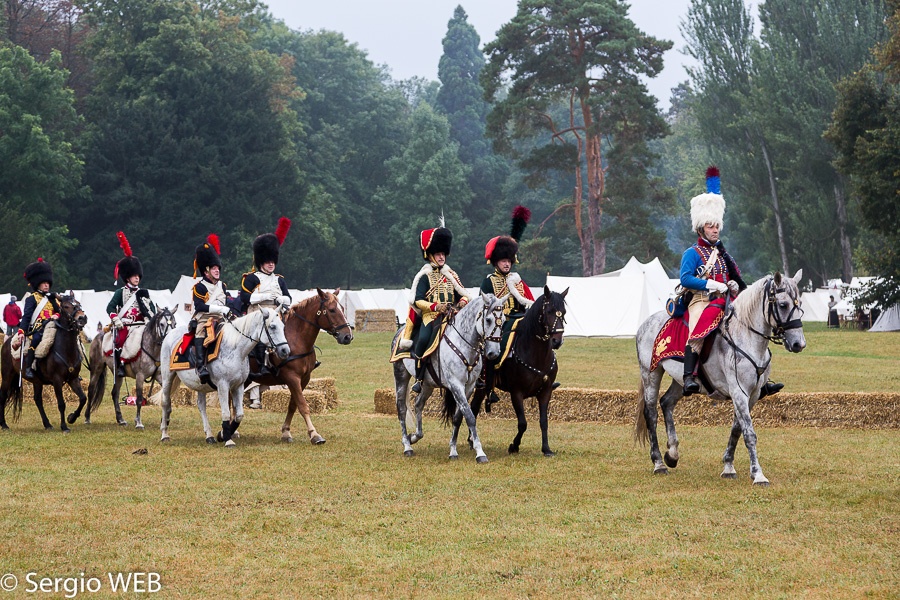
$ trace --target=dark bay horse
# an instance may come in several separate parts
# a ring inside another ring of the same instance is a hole
[[[802,269],[792,279],[776,273],[759,280],[743,291],[733,302],[733,314],[725,316],[713,341],[709,355],[702,367],[707,379],[701,386],[701,392],[718,399],[731,398],[733,405],[733,421],[723,460],[722,478],[733,479],[737,476],[733,463],[737,443],[742,435],[750,458],[750,476],[754,485],[769,486],[758,459],[757,440],[750,413],[769,377],[771,362],[770,341],[781,344],[790,352],[799,353],[807,346],[802,326],[799,283],[802,277]],[[637,406],[634,435],[635,442],[650,445],[650,456],[656,474],[668,474],[668,467],[675,468],[679,460],[678,443],[673,414],[675,406],[683,394],[683,365],[673,358],[663,359],[651,370],[655,340],[668,319],[668,313],[661,311],[651,316],[640,326],[636,335],[637,352],[641,378]],[[667,452],[661,455],[656,432],[658,416],[657,401],[662,408],[667,436]],[[666,372],[672,377],[672,384],[658,401],[661,380]],[[715,389],[707,389],[707,383]]]
[[[565,311],[565,299],[568,289],[561,293],[553,292],[545,285],[543,296],[539,296],[516,325],[515,336],[506,358],[496,372],[495,385],[501,389],[509,392],[518,423],[518,432],[508,448],[509,453],[519,453],[520,444],[527,427],[524,405],[525,398],[534,397],[538,400],[542,438],[542,451],[545,456],[554,456],[548,442],[548,410],[552,391],[558,370],[555,352],[563,343]],[[486,394],[486,389],[476,389],[472,399],[472,413],[478,414]],[[457,415],[453,422],[454,430],[458,430],[462,418]]]
[[[166,334],[177,325],[174,316],[169,308],[163,308],[147,321],[141,335],[139,355],[135,360],[124,365],[126,376],[135,379],[136,412],[135,419],[135,428],[140,430],[144,429],[141,418],[141,408],[144,403],[143,385],[152,381],[160,381],[159,370],[161,345]],[[104,356],[102,347],[104,335],[97,335],[91,343],[89,354],[90,381],[87,396],[88,400],[85,412],[85,423],[91,423],[91,413],[99,408],[105,392],[108,372],[115,373],[115,360],[113,356]],[[114,381],[111,393],[117,424],[121,426],[128,425],[123,418],[119,402],[120,391],[124,378],[117,377]],[[68,416],[68,423],[73,424],[78,418],[86,404],[82,402],[75,411]]]
[[[350,344],[354,337],[337,299],[340,287],[329,293],[317,288],[317,294],[294,304],[284,315],[284,332],[290,348],[290,356],[283,360],[273,358],[274,374],[252,378],[263,386],[285,385],[290,389],[291,397],[282,431],[282,441],[293,442],[290,427],[295,412],[299,411],[305,422],[310,442],[315,445],[327,442],[316,430],[310,417],[310,410],[302,391],[308,384],[316,361],[315,344],[319,331],[324,331],[333,336],[340,346]],[[252,372],[258,372],[258,363],[252,354],[250,364]]]
[[[81,405],[87,400],[80,384],[80,372],[83,353],[78,335],[87,322],[87,318],[79,302],[72,296],[59,296],[60,314],[56,322],[56,334],[48,355],[38,360],[38,367],[34,379],[29,379],[33,386],[34,398],[45,429],[53,429],[44,409],[42,393],[44,385],[51,385],[54,390],[60,415],[60,427],[63,432],[69,432],[65,417],[65,402],[62,389],[67,384],[77,396]],[[12,358],[10,346],[12,335],[4,341],[0,353],[0,372],[2,379],[0,386],[0,429],[8,429],[5,417],[7,411],[12,410],[13,420],[17,420],[21,412],[22,404],[22,391],[20,375],[21,366],[20,361]]]

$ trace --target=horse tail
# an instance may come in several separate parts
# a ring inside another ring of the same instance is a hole
[[[649,435],[644,411],[645,407],[644,393],[645,391],[643,378],[641,378],[638,390],[634,429],[633,434],[633,441],[635,445],[639,444],[645,447],[649,439]]]
[[[453,393],[450,389],[444,389],[443,394],[443,405],[441,417],[441,421],[445,426],[450,425],[458,407],[458,406]]]
[[[0,354],[0,372],[3,384],[0,388],[0,407],[4,412],[10,416],[12,421],[18,421],[22,409],[23,401],[22,386],[20,382],[20,375],[14,369],[10,346],[10,339],[7,339],[3,345]]]
[[[89,361],[90,379],[88,390],[88,411],[93,412],[97,410],[102,401],[106,386],[107,368],[105,362],[102,357],[102,343],[99,335],[90,346],[90,357]]]

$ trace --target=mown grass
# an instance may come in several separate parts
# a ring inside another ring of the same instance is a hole
[[[320,337],[324,363],[317,374],[336,377],[342,405],[335,413],[314,418],[328,444],[316,447],[303,442],[302,420],[294,420],[296,445],[279,443],[281,414],[250,412],[236,450],[205,446],[195,408],[175,408],[170,445],[158,444],[158,408],[144,409],[145,432],[116,427],[107,401],[91,425],[77,424],[70,435],[42,431],[35,407],[28,401],[21,420],[0,436],[0,573],[57,577],[97,576],[116,571],[156,571],[162,575],[163,590],[155,597],[447,597],[471,593],[493,598],[595,597],[645,598],[733,596],[765,597],[897,597],[900,538],[898,431],[760,429],[760,458],[773,487],[758,490],[749,484],[746,452],[740,446],[735,463],[742,478],[729,482],[718,477],[728,427],[680,427],[682,461],[669,477],[653,477],[646,449],[632,447],[629,427],[550,422],[555,459],[541,456],[538,423],[531,423],[520,455],[509,456],[505,450],[515,431],[514,421],[483,421],[479,430],[491,463],[477,466],[468,450],[457,463],[446,461],[448,431],[429,418],[415,458],[403,459],[396,417],[372,415],[372,390],[392,384],[386,356],[389,334],[362,334],[346,349]],[[796,356],[775,348],[775,374],[794,391],[894,391],[900,376],[900,335],[807,329],[808,350]],[[565,385],[634,389],[633,340],[568,340],[559,354]]]

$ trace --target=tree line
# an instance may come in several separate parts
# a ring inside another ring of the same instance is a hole
[[[251,264],[250,242],[286,215],[294,221],[278,267],[292,286],[406,286],[421,262],[416,233],[444,219],[455,235],[451,262],[470,286],[484,276],[483,247],[489,238],[508,232],[512,207],[524,203],[534,215],[520,248],[521,272],[538,284],[546,274],[594,275],[621,267],[632,255],[677,269],[681,249],[691,242],[687,202],[702,190],[705,165],[720,164],[727,207],[725,241],[750,275],[802,267],[815,283],[870,272],[897,281],[896,225],[896,167],[896,109],[896,0],[768,0],[759,4],[759,32],[742,0],[693,0],[681,27],[697,66],[673,93],[669,112],[662,115],[644,83],[659,73],[672,42],[646,35],[629,19],[627,5],[619,0],[520,0],[516,15],[484,45],[460,5],[449,18],[436,82],[418,78],[398,82],[339,32],[290,29],[257,0],[5,0],[0,29],[0,210],[5,252],[0,255],[0,290],[22,290],[22,268],[39,255],[52,262],[61,287],[110,289],[115,261],[122,256],[114,233],[123,229],[145,266],[145,285],[172,288],[179,275],[190,272],[194,249],[211,231],[220,235],[226,280],[234,286]]]

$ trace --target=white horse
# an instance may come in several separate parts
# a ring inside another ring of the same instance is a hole
[[[232,438],[243,418],[243,387],[249,373],[248,356],[258,343],[264,343],[283,360],[291,353],[284,332],[284,325],[275,312],[268,309],[263,309],[245,316],[225,322],[218,357],[208,364],[210,380],[215,387],[201,383],[194,368],[172,372],[169,361],[174,347],[180,343],[187,329],[184,325],[167,333],[161,348],[162,412],[160,425],[162,442],[170,441],[168,430],[171,408],[171,395],[181,383],[198,393],[197,405],[201,415],[207,443],[216,443],[207,417],[206,406],[206,394],[214,390],[218,392],[222,418],[222,430],[219,435],[227,447],[236,446]],[[230,418],[233,404],[234,419]]]
[[[426,369],[422,390],[417,397],[414,404],[416,431],[412,436],[408,435],[406,421],[408,410],[407,403],[409,382],[415,371],[415,360],[405,359],[394,363],[394,371],[398,419],[400,423],[405,456],[414,456],[412,445],[424,437],[422,425],[422,415],[425,403],[437,386],[445,388],[443,416],[446,423],[459,410],[466,420],[478,463],[489,462],[477,434],[475,417],[468,402],[483,366],[482,354],[493,361],[500,356],[500,335],[505,316],[502,309],[507,296],[499,298],[490,293],[475,298],[450,319],[437,349],[427,358],[432,366]],[[451,438],[449,459],[458,459],[455,435]],[[401,332],[402,327],[394,337],[392,348]]]
[[[718,399],[731,398],[734,406],[734,417],[730,435],[723,458],[724,470],[720,476],[731,479],[737,478],[733,463],[738,438],[743,435],[750,459],[750,475],[754,485],[769,485],[757,458],[757,438],[749,412],[759,398],[762,387],[767,382],[771,366],[771,353],[768,348],[769,341],[784,345],[789,352],[800,352],[807,346],[802,328],[799,288],[797,284],[802,278],[802,269],[791,279],[776,273],[754,282],[733,301],[733,314],[724,318],[707,359],[701,366],[713,390],[707,390],[701,380],[701,392]],[[650,371],[655,338],[668,318],[664,311],[650,316],[640,327],[635,338],[641,376],[634,435],[636,443],[650,442],[650,455],[656,474],[668,474],[667,466],[674,468],[679,458],[673,413],[676,403],[683,395],[683,364],[673,359],[663,359],[655,370]],[[663,412],[668,438],[665,462],[661,456],[656,434],[657,401],[664,370],[674,381],[659,401]]]

